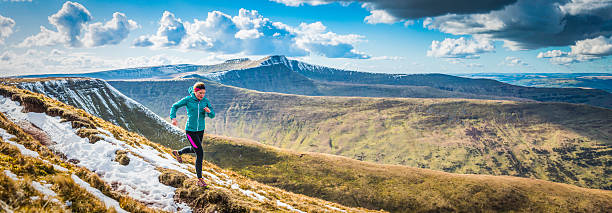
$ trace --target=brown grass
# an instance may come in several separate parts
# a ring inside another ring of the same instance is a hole
[[[102,128],[112,133],[114,137],[136,147],[143,145],[150,146],[159,151],[170,153],[170,149],[150,141],[138,134],[130,132],[94,116],[90,115],[84,111],[51,99],[42,95],[8,86],[0,85],[0,95],[12,95],[16,101],[22,102],[28,100],[30,105],[27,110],[37,110],[52,115],[61,117],[63,121],[72,122],[73,128],[81,128],[82,134],[79,136],[87,138],[92,135],[98,135],[96,128]],[[181,188],[177,190],[177,200],[187,202],[193,207],[203,207],[195,212],[215,211],[230,212],[253,212],[286,211],[288,210],[278,206],[274,203],[266,202],[262,203],[254,200],[234,190],[219,188],[212,190],[204,191],[195,184],[195,179],[183,179]],[[206,161],[203,169],[229,174],[233,179],[237,180],[240,186],[252,189],[264,190],[273,197],[281,199],[286,203],[300,209],[305,209],[311,212],[321,212],[328,210],[322,206],[327,205],[353,212],[366,212],[366,209],[347,208],[340,205],[318,199],[303,196],[287,192],[252,181],[235,173],[225,171]],[[85,169],[72,165],[67,167],[82,179],[108,196],[120,202],[121,207],[128,211],[137,212],[157,212],[130,198],[113,191],[111,187],[103,181],[94,173]],[[31,150],[49,149],[27,134],[20,130],[18,126],[12,123],[2,116],[8,125],[12,125],[17,133],[31,141],[18,140],[23,144],[39,144]],[[175,175],[165,175],[164,178],[160,177],[166,184],[175,185],[180,182],[181,177],[177,177],[175,172],[169,171]],[[195,157],[185,156],[186,162],[193,164]],[[52,162],[63,162],[50,152],[49,158],[55,158]],[[23,99],[26,94],[28,99]],[[70,184],[63,181],[62,184]],[[33,145],[25,145],[28,147]]]

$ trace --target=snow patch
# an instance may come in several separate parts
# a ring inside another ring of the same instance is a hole
[[[238,190],[245,195],[257,200],[261,202],[263,202],[268,199],[267,198],[255,192],[248,190],[241,189],[238,184],[234,184],[230,187],[233,189]]]
[[[14,181],[18,181],[21,180],[17,175],[13,173],[9,170],[4,170],[5,175],[14,180]]]
[[[225,75],[225,74],[230,71],[220,71],[216,72],[203,74],[200,75],[206,78],[208,78],[214,81],[218,81],[217,82],[221,81],[221,77]]]
[[[342,212],[346,212],[346,210],[344,210],[331,206],[326,204],[325,206],[333,210]]]
[[[36,181],[32,181],[31,184],[35,189],[44,195],[45,195],[45,198],[50,197],[54,197],[58,195],[52,190],[49,188],[53,185],[51,184],[44,184],[44,185]]]
[[[95,196],[99,199],[104,202],[104,204],[108,207],[114,207],[117,212],[123,213],[127,213],[128,212],[121,208],[119,202],[105,195],[100,191],[97,189],[92,187],[86,182],[81,179],[77,176],[73,174],[71,176],[75,183],[76,183],[87,190],[88,192]]]
[[[68,172],[69,170],[63,167],[52,163],[46,160],[43,160],[43,162],[50,164],[55,168],[53,169],[63,172]]]
[[[276,202],[278,206],[284,207],[292,211],[303,213],[307,213],[306,212],[296,209],[290,205],[289,205],[278,200],[276,201],[278,202]]]
[[[14,142],[8,139],[15,138],[15,136],[9,133],[4,129],[0,128],[0,135],[4,141],[8,143],[17,147],[20,151],[22,155],[27,156],[34,157],[38,157],[39,155],[39,153],[26,148],[26,147],[21,144]]]

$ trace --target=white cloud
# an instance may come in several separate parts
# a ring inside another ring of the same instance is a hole
[[[463,36],[457,39],[447,38],[442,41],[432,41],[430,48],[427,52],[427,56],[435,57],[440,58],[454,58],[471,59],[480,58],[479,54],[490,52],[493,52],[495,48],[490,40],[482,38],[478,39],[465,39]]]
[[[263,36],[263,33],[261,33],[257,30],[255,29],[251,29],[249,30],[241,30],[236,33],[234,37],[240,39],[244,40],[249,39],[256,39]]]
[[[151,38],[157,43],[162,46],[174,46],[178,45],[186,34],[185,28],[181,20],[176,18],[171,12],[165,11],[162,16],[161,20],[159,22],[160,25],[157,31],[156,37]]]
[[[604,18],[608,19],[612,18],[612,1],[608,0],[573,0],[564,5],[561,5],[561,9],[565,11],[571,15],[595,15]]]
[[[22,47],[43,46],[50,46],[58,44],[63,42],[63,36],[59,33],[55,31],[50,30],[43,26],[40,26],[40,32],[36,35],[28,37],[23,41],[19,44],[18,43],[17,47]]]
[[[240,9],[239,15],[233,17],[218,11],[209,12],[205,20],[194,19],[193,22],[183,21],[177,18],[171,12],[165,12],[160,22],[160,27],[155,35],[142,36],[134,41],[134,46],[158,48],[170,48],[200,50],[220,54],[233,54],[240,53],[252,55],[264,55],[273,54],[293,56],[304,56],[310,54],[315,54],[333,58],[367,58],[371,57],[354,49],[354,44],[363,41],[363,36],[351,34],[347,35],[339,35],[327,30],[321,22],[317,22],[309,24],[303,23],[298,27],[292,27],[279,22],[273,22],[259,14],[256,10]]]
[[[372,10],[369,12],[372,14],[364,18],[364,21],[369,24],[376,24],[381,23],[388,24],[392,24],[400,20],[386,12],[385,10]]]
[[[520,58],[511,56],[507,56],[504,61],[502,61],[501,65],[514,66],[527,66],[528,64],[522,60]]]
[[[599,36],[599,37],[577,41],[575,45],[570,46],[571,50],[572,51],[566,52],[559,50],[552,50],[545,52],[540,52],[537,57],[548,59],[552,63],[565,65],[578,62],[589,61],[612,55],[612,37],[607,38],[603,36]]]
[[[148,36],[139,36],[133,43],[134,46],[141,47],[145,47],[152,46],[154,45],[152,41],[150,40]]]
[[[116,12],[113,15],[113,19],[103,24],[99,22],[95,23],[89,25],[87,31],[84,36],[83,41],[84,45],[89,47],[106,45],[110,44],[113,45],[119,43],[126,38],[131,30],[138,28],[138,24],[132,20],[128,20],[126,16],[122,13]]]
[[[70,47],[80,47],[84,44],[88,47],[99,46],[119,43],[126,38],[130,31],[137,27],[137,23],[132,20],[128,20],[124,14],[117,12],[113,14],[113,19],[105,23],[96,22],[88,25],[92,18],[90,12],[82,5],[76,2],[66,1],[58,12],[48,17],[49,22],[58,30],[54,31],[41,26],[41,30],[38,34],[26,38],[16,47],[49,46],[63,44]]]
[[[0,45],[3,44],[4,44],[4,39],[5,39],[10,36],[13,32],[13,28],[15,24],[15,22],[13,19],[0,15]]]
[[[567,54],[567,52],[564,52],[560,50],[553,50],[545,52],[540,52],[537,57],[540,58],[551,58],[555,57],[566,56]]]
[[[10,51],[7,51],[3,52],[0,56],[0,61],[10,61],[16,57],[16,54],[14,52]]]
[[[79,38],[81,34],[81,30],[85,27],[85,23],[91,20],[91,16],[89,11],[85,7],[78,3],[67,1],[58,12],[54,14],[48,18],[49,22],[56,27],[58,31],[63,37],[64,41],[68,42],[69,46],[76,47],[81,45]]]
[[[604,36],[600,36],[592,39],[584,39],[586,40],[577,41],[575,45],[571,46],[571,54],[578,55],[602,56],[612,55],[612,37],[606,39]]]

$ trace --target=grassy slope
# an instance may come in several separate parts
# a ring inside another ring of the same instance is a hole
[[[73,127],[78,128],[89,133],[80,136],[89,138],[90,142],[96,138],[95,134],[102,134],[95,128],[102,128],[112,133],[115,138],[124,141],[133,146],[147,145],[161,152],[169,153],[171,150],[161,145],[154,143],[139,135],[121,128],[81,110],[36,93],[0,84],[0,95],[6,96],[21,103],[28,112],[42,112],[52,116],[60,116],[67,122],[72,122]],[[199,209],[195,212],[208,211],[235,212],[285,212],[289,210],[271,201],[258,202],[251,198],[227,186],[203,191],[200,187],[195,187],[194,179],[189,179],[175,171],[157,168],[164,173],[160,177],[160,182],[177,188],[175,199],[188,203],[192,208]],[[73,211],[94,212],[100,212],[105,206],[75,185],[65,174],[60,174],[50,165],[37,158],[16,158],[17,148],[8,146],[4,143],[0,143],[0,170],[4,168],[8,169],[20,176],[25,176],[28,180],[33,179],[50,181],[58,192],[62,202],[69,200],[75,204],[71,207]],[[25,132],[17,125],[13,123],[0,113],[0,128],[6,129],[9,133],[19,136],[16,141],[30,149],[39,152],[46,160],[65,167],[108,196],[120,202],[121,207],[131,212],[155,212],[142,204],[121,193],[114,190],[94,173],[69,162],[53,152],[31,134]],[[363,208],[350,208],[326,201],[289,192],[262,184],[230,171],[225,171],[213,164],[205,162],[202,170],[217,174],[221,173],[232,178],[241,188],[261,193],[279,200],[294,207],[311,212],[326,212],[332,207],[351,212],[374,212]],[[19,209],[37,211],[52,211],[61,207],[53,206],[47,207],[39,202],[23,201],[26,195],[36,195],[25,182],[16,183],[8,179],[4,174],[0,174],[0,187],[12,190],[19,188],[26,191],[25,196],[18,191],[8,191],[0,200],[9,205],[11,209]],[[191,155],[183,157],[187,163],[193,164],[195,160]]]
[[[461,175],[403,166],[377,164],[359,161],[342,157],[316,153],[304,153],[291,151],[260,144],[249,140],[213,135],[207,135],[206,158],[222,167],[230,168],[258,181],[270,185],[352,206],[360,206],[373,209],[381,208],[394,212],[448,212],[453,211],[466,212],[489,211],[552,212],[568,211],[573,212],[603,212],[612,207],[612,192],[604,190],[586,189],[570,185],[539,180],[506,176],[472,175]]]
[[[397,164],[457,173],[474,174],[509,175],[542,179],[594,188],[612,189],[612,140],[612,110],[576,104],[448,99],[371,98],[327,97],[314,97],[255,92],[208,82],[207,95],[215,107],[218,117],[207,121],[207,132],[212,133],[254,139],[266,144],[296,150],[335,154],[366,161],[389,164]],[[194,80],[179,81],[133,82],[109,82],[119,90],[158,113],[166,114],[169,107]],[[159,96],[138,95],[156,88],[164,88],[164,93]]]

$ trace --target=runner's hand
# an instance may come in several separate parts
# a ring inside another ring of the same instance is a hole
[[[209,113],[212,111],[207,107],[205,107],[204,110],[205,112]]]

